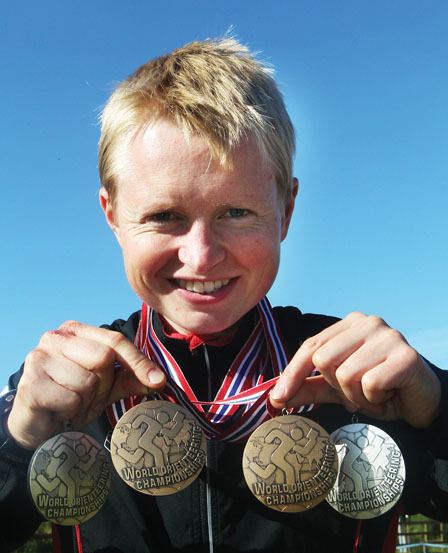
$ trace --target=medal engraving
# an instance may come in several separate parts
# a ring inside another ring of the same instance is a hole
[[[64,432],[53,437],[42,444],[35,452],[30,463],[28,474],[29,489],[34,503],[38,511],[49,521],[63,525],[73,525],[82,523],[94,516],[103,505],[107,497],[110,483],[110,469],[105,452],[99,444],[91,437],[81,432]]]
[[[113,464],[121,478],[130,486],[140,492],[152,495],[167,495],[178,492],[192,483],[197,477],[205,464],[206,444],[203,432],[195,417],[179,405],[166,401],[150,401],[136,406],[125,413],[117,423],[111,438],[111,451]]]
[[[365,424],[351,424],[338,429],[331,435],[338,451],[340,470],[334,487],[327,498],[328,503],[335,509],[346,516],[357,519],[366,519],[378,516],[388,511],[398,502],[403,490],[405,478],[405,466],[400,449],[391,437],[382,430],[374,426]]]
[[[326,431],[313,421],[296,415],[287,415],[274,418],[264,423],[253,432],[246,445],[243,457],[243,472],[249,488],[256,498],[270,508],[283,512],[296,512],[310,509],[322,501],[330,491],[337,477],[338,461],[335,446]]]

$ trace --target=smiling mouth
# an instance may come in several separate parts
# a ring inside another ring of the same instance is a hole
[[[217,280],[213,281],[192,281],[180,279],[176,279],[177,284],[182,288],[187,290],[193,292],[201,294],[212,294],[216,292],[224,286],[230,282],[230,279]]]

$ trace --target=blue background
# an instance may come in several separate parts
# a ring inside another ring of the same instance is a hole
[[[291,231],[283,246],[281,272],[270,294],[271,303],[297,305],[304,311],[344,316],[353,309],[381,315],[423,353],[441,366],[448,367],[447,161],[448,91],[448,1],[386,0],[205,1],[43,0],[4,1],[0,5],[1,122],[0,147],[1,218],[1,382],[18,367],[46,329],[55,328],[68,318],[96,325],[130,315],[140,304],[127,284],[119,249],[101,214],[97,198],[99,184],[97,169],[98,113],[115,85],[145,61],[192,40],[224,35],[228,30],[274,66],[297,132],[296,176],[300,179],[300,192]]]

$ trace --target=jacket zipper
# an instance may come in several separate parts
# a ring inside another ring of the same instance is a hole
[[[212,516],[211,497],[210,474],[210,470],[208,462],[208,459],[206,459],[206,500],[207,522],[208,533],[209,549],[209,553],[214,553],[213,536],[213,523]],[[206,366],[208,383],[208,401],[212,401],[211,372],[210,361],[207,349],[206,344],[203,344],[204,357]]]

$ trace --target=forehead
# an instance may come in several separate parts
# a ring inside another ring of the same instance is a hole
[[[275,180],[271,165],[260,152],[254,140],[246,140],[233,150],[229,160],[217,160],[213,158],[209,145],[205,140],[197,135],[189,135],[168,120],[158,120],[150,125],[137,130],[131,138],[122,146],[120,176],[118,180],[118,189],[133,180],[147,185],[174,184],[181,186],[186,182],[195,182],[197,186],[213,182],[216,186],[222,183],[228,186],[233,182],[238,183],[241,188],[254,186],[254,184],[268,181],[273,184]]]

